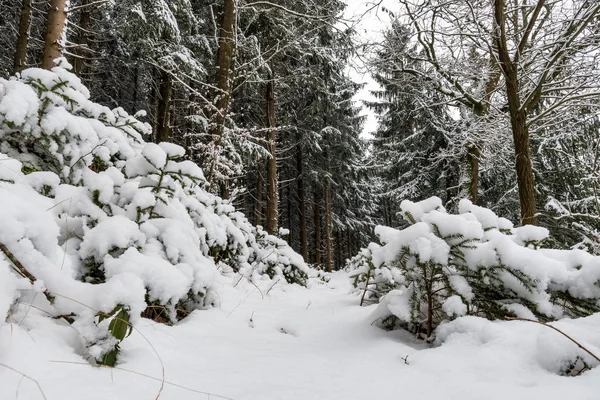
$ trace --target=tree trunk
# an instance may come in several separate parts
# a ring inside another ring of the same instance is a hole
[[[160,75],[159,92],[159,98],[157,110],[157,122],[156,143],[171,141],[171,135],[170,114],[172,91],[172,80],[170,75],[166,71],[161,71]]]
[[[297,190],[299,201],[299,234],[301,253],[305,261],[308,261],[308,246],[306,220],[306,208],[305,193],[303,171],[303,160],[302,147],[300,141],[300,134],[298,131],[296,134],[297,147],[296,158],[296,166],[298,175],[297,182]]]
[[[19,73],[23,70],[27,62],[27,49],[29,37],[29,33],[31,18],[31,0],[23,0],[22,5],[19,24],[18,37],[14,61],[14,72]]]
[[[352,245],[352,234],[350,229],[348,229],[346,235],[346,254],[347,258],[350,258],[354,256]]]
[[[267,231],[271,234],[277,234],[278,230],[278,211],[279,201],[277,171],[276,139],[277,133],[275,126],[275,107],[274,84],[272,77],[267,84],[266,96],[267,106],[267,110],[268,144],[268,150],[270,157],[267,161]]]
[[[318,267],[322,264],[321,255],[321,218],[320,201],[320,197],[317,188],[315,188],[314,193],[314,203],[313,207],[314,219],[314,261],[316,266]]]
[[[258,162],[257,169],[257,189],[255,209],[255,225],[262,225],[263,205],[263,183],[262,172],[263,164]]]
[[[335,270],[340,270],[342,267],[342,261],[343,257],[342,252],[342,241],[341,234],[339,230],[337,230],[336,233],[336,245],[337,243],[336,250]]]
[[[209,133],[217,148],[221,146],[222,136],[223,136],[226,117],[229,107],[231,95],[230,78],[230,73],[234,49],[235,4],[235,0],[224,0],[223,18],[220,29],[219,35],[217,57],[217,70],[215,75],[216,97],[215,109],[211,111],[213,118],[209,127]],[[210,185],[213,178],[216,160],[213,160],[208,173],[207,179]]]
[[[157,141],[156,137],[157,131],[157,119],[158,121],[157,114],[158,116],[157,109],[158,99],[159,95],[157,85],[155,81],[151,85],[150,90],[148,95],[149,99],[148,98],[150,109],[150,121],[152,128],[152,136],[149,140]],[[157,70],[154,68],[151,69],[153,76],[156,76]],[[154,81],[156,80],[154,79],[151,80]]]
[[[77,41],[78,47],[76,51],[76,56],[73,60],[73,71],[77,76],[81,78],[85,63],[85,58],[87,54],[88,42],[88,34],[90,22],[90,12],[89,7],[85,7],[89,4],[90,0],[82,0],[81,5],[84,6],[80,11],[79,30]]]
[[[134,79],[133,97],[132,101],[133,105],[132,109],[133,111],[137,111],[138,109],[138,105],[137,107],[138,102],[139,92],[139,66],[136,66],[134,70],[134,76],[133,81]]]
[[[497,27],[496,40],[498,55],[506,83],[506,91],[516,156],[516,170],[521,213],[521,221],[523,225],[528,224],[537,225],[534,175],[531,158],[530,140],[527,122],[527,111],[521,104],[518,65],[511,60],[508,50],[508,45],[506,36],[505,9],[504,0],[494,0],[494,16]]]
[[[333,268],[333,250],[332,218],[331,191],[329,182],[326,183],[325,190],[325,232],[326,254],[326,272],[332,272]]]
[[[62,56],[62,50],[60,42],[62,41],[67,17],[66,8],[66,0],[50,0],[50,8],[48,13],[47,28],[45,36],[42,60],[42,68],[49,70],[55,66],[54,60]]]
[[[469,165],[470,175],[469,192],[469,196],[473,204],[477,204],[478,199],[479,177],[479,165],[481,152],[478,146],[475,145],[469,148],[467,152],[467,156]]]
[[[520,111],[514,112],[511,109],[511,123],[515,148],[516,160],[516,169],[520,203],[521,215],[521,221],[523,225],[529,224],[533,225],[537,225],[535,190],[535,186],[533,170],[531,158],[530,141],[528,129],[526,121],[526,116],[524,112]]]
[[[287,217],[287,224],[283,226],[287,226],[289,230],[289,233],[287,241],[292,245],[293,241],[293,238],[295,234],[295,230],[294,225],[292,221],[292,209],[291,188],[291,184],[288,184],[286,189],[287,195],[287,211],[286,209]]]

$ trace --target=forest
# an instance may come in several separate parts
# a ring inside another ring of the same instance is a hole
[[[0,400],[25,399],[331,399],[396,398],[403,395],[457,399],[597,399],[600,388],[600,21],[600,2],[587,0],[0,0]],[[372,131],[365,123],[369,117],[377,119]]]

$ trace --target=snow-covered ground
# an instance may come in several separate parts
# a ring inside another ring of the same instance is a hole
[[[562,377],[544,368],[548,348],[565,346],[565,339],[551,329],[527,322],[491,322],[474,318],[465,318],[452,330],[459,331],[461,324],[468,327],[468,333],[452,333],[441,347],[430,348],[417,342],[404,331],[387,332],[371,325],[374,306],[358,307],[359,298],[350,292],[347,273],[334,273],[329,284],[313,284],[309,290],[295,285],[278,285],[263,297],[257,288],[246,281],[223,287],[221,307],[209,310],[197,311],[174,327],[157,324],[149,320],[141,320],[133,334],[122,343],[122,361],[117,369],[93,367],[73,351],[78,340],[72,327],[58,328],[46,319],[36,318],[34,309],[25,319],[0,327],[0,399],[90,400],[95,399],[155,399],[170,400],[231,398],[236,400],[395,399],[399,398],[480,400],[485,399],[512,400],[561,399],[596,400],[600,398],[600,369],[596,368],[577,377]],[[579,329],[600,327],[600,318],[597,314],[579,323]],[[22,372],[39,383],[41,392],[32,380],[23,377],[5,366]],[[160,393],[163,366],[165,385]]]

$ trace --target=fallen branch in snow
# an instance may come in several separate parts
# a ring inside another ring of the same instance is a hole
[[[33,286],[37,279],[33,276],[8,248],[4,244],[0,243],[0,249],[4,254],[9,261],[13,264],[13,270],[19,275],[24,278],[28,279]],[[54,298],[48,290],[44,290],[43,293],[49,302],[53,304]]]
[[[0,362],[0,366],[10,370],[22,376],[22,378],[26,378],[30,380],[35,383],[38,388],[43,399],[47,400],[47,398],[41,386],[37,380],[13,368],[5,364]],[[18,388],[17,390],[17,399],[18,397]]]
[[[555,327],[551,325],[538,321],[529,319],[513,317],[504,317],[508,320],[513,320],[530,322],[542,325],[550,328],[556,331],[564,336],[577,345],[578,347],[586,352],[596,360],[600,363],[600,358],[593,353],[567,334]]]

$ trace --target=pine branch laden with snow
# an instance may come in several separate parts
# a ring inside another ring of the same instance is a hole
[[[389,317],[416,332],[425,331],[429,337],[438,325],[444,321],[467,315],[481,316],[490,319],[501,319],[510,316],[548,321],[566,316],[579,317],[600,311],[600,258],[579,250],[554,250],[541,248],[549,233],[545,228],[529,226],[514,228],[511,222],[495,215],[491,210],[476,206],[467,200],[461,200],[458,215],[446,213],[439,198],[434,197],[418,203],[403,200],[401,207],[403,216],[411,225],[402,231],[380,225],[374,230],[381,243],[372,243],[348,263],[353,286],[361,291],[368,300],[380,302],[375,317],[384,322],[390,322]]]
[[[27,293],[46,293],[48,301],[34,295],[35,305],[52,316],[62,316],[81,332],[86,342],[87,351],[99,364],[116,364],[119,344],[126,336],[127,327],[135,326],[141,315],[171,324],[193,311],[219,304],[218,290],[228,281],[220,272],[239,274],[251,280],[271,279],[305,285],[310,271],[300,256],[291,249],[284,240],[266,234],[254,226],[228,203],[206,191],[207,184],[201,169],[190,161],[182,161],[185,149],[170,143],[145,143],[142,137],[150,133],[150,127],[119,108],[112,110],[89,101],[89,93],[76,76],[58,66],[51,70],[25,69],[19,79],[0,80],[0,242],[6,250],[0,256],[0,314],[6,316],[14,302],[32,297]],[[15,260],[28,270],[26,275],[15,266]]]

